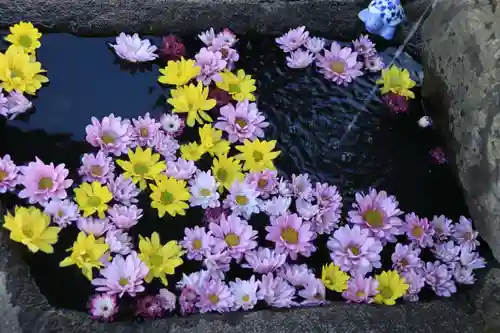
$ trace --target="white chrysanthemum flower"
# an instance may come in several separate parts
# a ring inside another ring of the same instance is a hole
[[[241,215],[246,219],[249,219],[253,213],[259,213],[259,207],[257,199],[259,195],[259,193],[255,188],[248,184],[244,182],[235,181],[230,189],[227,197],[224,201],[224,208],[230,208],[234,214]]]
[[[153,52],[157,51],[157,47],[151,44],[151,42],[147,39],[141,40],[137,33],[131,36],[126,34],[122,32],[116,39],[116,44],[111,44],[117,55],[121,58],[131,62],[143,62],[155,60],[159,56]]]
[[[291,204],[291,197],[276,196],[267,201],[263,201],[261,206],[263,211],[267,214],[271,216],[279,216],[285,214],[288,210]]]
[[[256,281],[255,277],[253,274],[249,280],[243,280],[236,278],[235,282],[229,282],[230,289],[232,294],[234,298],[234,302],[233,311],[241,309],[246,310],[252,309],[256,304],[258,300],[257,297],[257,290],[259,285],[259,281]]]
[[[191,206],[201,206],[203,209],[219,207],[220,205],[219,199],[220,195],[217,190],[219,185],[216,180],[211,174],[211,170],[197,173],[194,178],[190,182],[190,188],[191,196],[189,199]]]

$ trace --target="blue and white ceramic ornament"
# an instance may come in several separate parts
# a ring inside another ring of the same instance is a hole
[[[397,25],[398,25],[406,19],[403,7],[401,5],[400,0],[372,0],[367,9],[362,10],[358,15],[359,18],[365,25],[366,30],[371,33],[378,35],[388,40],[392,39],[394,37]]]

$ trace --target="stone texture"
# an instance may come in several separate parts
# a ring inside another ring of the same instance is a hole
[[[471,214],[481,235],[488,243],[492,249],[496,258],[500,259],[500,111],[500,0],[440,0],[423,25],[422,32],[424,46],[423,63],[425,68],[424,95],[429,98],[434,108],[433,116],[447,138],[449,143],[449,156],[451,164],[455,165],[458,176],[464,190]]]

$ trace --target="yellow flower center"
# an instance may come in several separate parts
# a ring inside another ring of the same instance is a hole
[[[389,299],[393,297],[393,293],[391,289],[388,287],[383,287],[380,289],[380,293],[384,299]]]
[[[238,205],[243,206],[247,205],[249,201],[247,197],[248,196],[242,195],[237,195],[235,199],[235,200]]]
[[[299,235],[297,231],[294,229],[290,227],[286,227],[281,230],[281,236],[284,241],[291,244],[297,244],[298,242]]]
[[[466,240],[472,240],[473,238],[473,233],[471,232],[466,232],[464,237],[465,237]]]
[[[435,227],[435,230],[437,234],[442,234],[443,232],[442,228],[439,227]]]
[[[244,128],[248,124],[246,120],[242,118],[236,118],[236,121],[235,119],[236,124],[240,126],[240,128]]]
[[[171,204],[174,200],[174,197],[170,192],[166,191],[161,193],[161,200],[163,204],[167,205]]]
[[[404,258],[400,261],[400,266],[404,267],[408,265],[409,264],[407,260]]]
[[[13,68],[11,68],[10,71],[10,75],[11,79],[22,77],[23,77],[23,72],[21,70]]]
[[[62,217],[64,216],[64,212],[61,210],[60,209],[57,213],[57,216],[61,218]]]
[[[257,151],[254,151],[252,155],[255,161],[255,162],[259,162],[263,160],[264,156],[261,152]]]
[[[53,186],[53,182],[52,178],[48,177],[41,177],[39,181],[38,187],[40,190],[44,190],[51,189]]]
[[[422,227],[418,226],[414,226],[411,231],[412,235],[416,238],[421,238],[424,233],[424,231]]]
[[[134,166],[134,172],[139,175],[144,175],[148,173],[149,169],[148,165],[147,165],[143,163],[136,163]]]
[[[201,188],[199,192],[201,196],[206,197],[210,196],[211,195],[211,191],[210,190],[206,188]]]
[[[259,179],[258,183],[258,187],[261,189],[265,188],[268,184],[269,183],[267,179],[262,178],[260,179]]]
[[[153,267],[158,267],[162,265],[163,263],[163,258],[162,256],[157,254],[153,254],[150,258],[150,262]]]
[[[356,296],[359,297],[364,297],[365,295],[366,294],[362,291],[358,291],[357,293],[356,291]]]
[[[227,180],[229,175],[228,171],[225,169],[223,168],[221,168],[217,170],[217,178],[221,181],[223,182]]]
[[[32,45],[32,40],[29,36],[25,35],[23,35],[19,37],[19,44],[24,48],[30,48]]]
[[[193,239],[192,245],[193,249],[197,250],[201,249],[202,245],[202,241],[199,239],[195,239],[194,241]]]
[[[225,237],[224,239],[226,243],[229,247],[233,247],[239,245],[240,243],[240,237],[234,233],[228,233]]]
[[[218,296],[214,294],[210,294],[208,297],[209,301],[213,304],[217,304],[219,302],[219,298]]]
[[[334,72],[340,74],[344,73],[345,69],[345,65],[344,62],[340,61],[335,61],[330,64],[330,69]]]
[[[248,302],[250,299],[249,295],[244,295],[242,298],[242,299],[244,302]]]
[[[130,281],[126,278],[120,278],[119,283],[119,285],[123,287],[124,286],[126,286],[129,282]]]
[[[101,176],[103,172],[102,167],[98,166],[99,165],[95,165],[90,168],[90,170],[92,175],[97,176]]]
[[[223,47],[220,51],[223,57],[227,57],[229,53],[227,49]]]
[[[147,128],[145,127],[141,127],[143,128],[140,128],[139,132],[141,137],[147,137],[149,134],[149,132]]]
[[[364,220],[366,221],[368,225],[374,228],[379,228],[383,227],[383,216],[379,211],[371,209],[372,210],[367,210],[363,215]]]
[[[357,256],[358,255],[360,254],[360,251],[358,247],[356,246],[353,246],[349,247],[349,248],[352,254]]]
[[[240,93],[241,91],[239,84],[229,84],[229,91],[234,94],[235,93]]]
[[[115,138],[113,134],[108,132],[104,132],[101,137],[101,139],[104,143],[109,144],[111,144],[115,142]]]
[[[4,181],[7,178],[8,174],[6,171],[0,169],[0,181]]]
[[[22,226],[22,233],[28,238],[29,238],[33,237],[34,233],[33,234],[33,229],[31,227],[30,223],[23,223]]]
[[[101,205],[102,201],[100,197],[96,196],[93,196],[88,199],[88,205],[92,207],[97,207]]]

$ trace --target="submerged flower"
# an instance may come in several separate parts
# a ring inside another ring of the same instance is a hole
[[[129,120],[124,120],[120,117],[115,117],[113,113],[108,116],[103,118],[101,122],[94,117],[91,118],[92,125],[87,125],[85,129],[86,133],[86,141],[90,143],[91,145],[100,149],[105,153],[109,153],[118,156],[128,151],[128,146],[131,140],[130,133],[130,124]]]
[[[35,162],[31,162],[26,166],[20,166],[20,183],[25,188],[21,190],[18,195],[21,198],[27,198],[31,204],[47,202],[50,199],[65,199],[67,196],[66,189],[72,185],[73,181],[67,178],[69,171],[64,164],[60,164],[55,167],[53,163],[45,164],[39,159],[37,157]]]
[[[195,121],[201,124],[204,122],[210,122],[213,120],[206,111],[210,110],[216,106],[216,100],[208,98],[208,88],[204,87],[200,81],[197,85],[192,84],[176,87],[178,88],[170,90],[171,97],[166,100],[173,108],[173,112],[180,113],[187,113],[186,124],[190,127],[194,127]]]
[[[264,300],[269,306],[273,307],[282,308],[286,307],[288,308],[296,304],[294,300],[295,294],[296,289],[292,286],[281,277],[274,277],[272,273],[267,274],[262,276],[257,295],[259,300]]]
[[[251,103],[247,100],[244,100],[237,103],[236,106],[230,103],[220,108],[220,114],[214,127],[227,132],[229,141],[234,142],[238,141],[242,142],[246,139],[253,140],[257,138],[261,138],[265,135],[263,129],[269,126],[269,123],[265,121],[265,118],[262,113],[258,111],[256,103]]]
[[[96,294],[91,297],[88,306],[89,312],[92,319],[96,320],[109,321],[113,320],[118,311],[119,307],[118,307],[116,295],[102,294]]]
[[[189,199],[191,206],[200,206],[204,209],[210,207],[212,208],[220,206],[219,198],[220,196],[217,190],[219,185],[216,180],[211,174],[211,170],[207,170],[209,171],[203,172],[203,171],[196,174],[194,178],[190,182],[190,188],[191,196]]]
[[[419,299],[418,295],[421,290],[425,285],[425,277],[422,270],[408,270],[403,272],[402,271],[402,275],[405,279],[405,281],[409,286],[407,293],[403,297],[403,299],[411,302],[415,302]]]
[[[4,39],[14,45],[21,47],[25,53],[30,54],[34,53],[36,49],[42,45],[39,40],[42,36],[38,29],[30,22],[24,22],[22,21],[16,24],[15,24],[9,28],[10,34],[5,37]]]
[[[234,300],[234,304],[232,310],[235,311],[241,309],[245,310],[249,310],[253,308],[256,304],[258,300],[257,295],[257,290],[259,286],[259,281],[256,281],[255,277],[253,274],[249,280],[242,280],[238,278],[233,282],[229,282],[229,286]]]
[[[17,116],[26,112],[33,107],[33,103],[22,94],[15,91],[11,91],[9,95],[6,98],[5,107],[6,111],[2,113],[2,107],[0,106],[0,113],[11,120],[17,117]],[[1,96],[0,98],[0,103],[1,105]],[[0,86],[0,91],[2,89]]]
[[[184,233],[185,235],[182,241],[179,242],[182,247],[187,250],[187,258],[191,260],[196,260],[201,261],[205,257],[209,255],[212,247],[214,243],[214,238],[211,231],[206,232],[205,228],[201,228],[196,225],[193,229],[187,228],[184,229]]]
[[[147,39],[140,39],[138,34],[136,33],[131,36],[126,34],[122,32],[116,38],[116,44],[109,44],[115,51],[118,56],[123,59],[134,63],[139,62],[145,62],[154,60],[159,56],[155,54],[157,47],[151,44],[151,42]]]
[[[162,306],[161,300],[155,296],[148,295],[138,298],[136,302],[136,309],[135,314],[142,317],[149,318],[155,318],[159,317],[163,314],[164,310]]]
[[[172,177],[179,180],[188,180],[196,173],[197,169],[193,161],[188,161],[182,158],[179,158],[175,161],[167,161],[167,167],[165,173],[167,176]]]
[[[398,243],[395,248],[394,252],[391,257],[393,268],[399,272],[404,272],[406,271],[419,269],[423,267],[423,262],[420,258],[421,249],[415,248],[411,245],[405,245]]]
[[[368,57],[372,56],[376,54],[375,44],[370,40],[368,35],[360,35],[359,38],[353,41],[353,47],[355,52],[364,57]]]
[[[227,216],[229,217],[222,216],[219,224],[215,223],[210,223],[209,228],[214,238],[219,240],[224,243],[225,248],[230,256],[238,260],[246,253],[257,247],[257,232],[245,221],[234,215]]]
[[[346,86],[355,78],[363,75],[362,68],[363,64],[357,61],[358,54],[354,52],[348,47],[342,48],[340,44],[333,42],[330,50],[325,49],[324,56],[318,55],[317,58],[317,66],[319,67],[319,71],[324,75],[326,79],[331,80],[338,85],[342,84]]]
[[[405,216],[405,222],[402,229],[407,235],[410,240],[414,242],[419,246],[423,248],[428,247],[432,247],[434,243],[433,239],[434,231],[427,218],[420,218],[414,213],[410,213]]]
[[[40,251],[47,253],[54,253],[53,245],[57,242],[59,233],[62,228],[50,226],[50,217],[38,209],[32,206],[27,208],[15,206],[14,215],[8,213],[4,217],[3,227],[10,231],[10,239],[23,244],[33,253]]]
[[[439,241],[444,241],[448,239],[453,233],[454,232],[454,228],[453,221],[445,216],[443,215],[439,215],[441,216],[434,216],[431,222],[430,222],[435,232],[434,237]]]
[[[434,262],[435,263],[430,262],[426,263],[426,265],[424,269],[425,273],[426,282],[433,290],[438,296],[445,297],[449,297],[456,292],[456,286],[453,280],[453,272],[448,268],[446,264],[443,264],[438,261]]]
[[[176,159],[176,154],[180,146],[177,140],[171,135],[166,134],[162,131],[158,131],[155,136],[152,144],[153,150],[161,154],[165,161],[172,161]]]
[[[332,291],[338,292],[342,292],[346,290],[348,286],[348,280],[350,279],[349,275],[342,271],[339,266],[337,266],[332,263],[327,265],[323,265],[322,270],[322,275],[321,279],[324,283],[325,287]]]
[[[111,157],[107,156],[103,151],[100,151],[96,154],[84,154],[82,158],[82,164],[78,171],[78,172],[82,177],[83,181],[90,182],[97,181],[101,183],[106,183],[111,175],[112,176],[115,166],[113,161]]]
[[[181,117],[177,116],[179,115],[166,113],[161,116],[160,122],[162,129],[167,133],[173,136],[177,136],[181,134],[184,128],[184,121]]]
[[[459,259],[459,255],[462,247],[456,245],[452,240],[444,243],[440,243],[434,244],[434,248],[431,251],[437,259],[446,264],[450,264],[457,261]]]
[[[244,161],[244,170],[248,170],[252,172],[257,172],[264,171],[265,169],[276,170],[273,161],[280,155],[280,151],[274,151],[276,144],[276,140],[267,141],[256,139],[252,141],[245,139],[242,144],[235,147],[240,153],[234,158]]]
[[[278,216],[286,214],[291,204],[292,199],[288,197],[288,198],[280,196],[275,196],[270,199],[271,200],[264,201],[261,203],[260,208],[261,210],[270,216]]]
[[[227,62],[223,60],[221,52],[217,51],[214,52],[209,50],[206,48],[201,48],[199,52],[195,56],[196,61],[196,65],[201,69],[197,77],[197,80],[202,82],[205,85],[209,85],[213,81],[218,81],[221,79],[219,73],[226,68]]]
[[[220,73],[221,79],[220,81],[216,81],[216,86],[221,89],[228,92],[234,100],[238,101],[242,101],[246,100],[251,101],[255,101],[255,97],[252,93],[256,90],[255,81],[251,76],[246,74],[244,70],[239,69],[236,74],[226,70]]]
[[[201,313],[205,313],[210,311],[225,312],[230,310],[233,306],[234,302],[234,298],[228,286],[222,281],[218,279],[210,279],[200,291],[200,298],[196,305],[199,308]]]
[[[373,56],[365,57],[364,61],[364,65],[365,69],[371,72],[377,72],[381,71],[384,67],[385,65],[382,59],[382,58],[377,55],[371,55]]]
[[[415,98],[415,94],[409,89],[415,87],[416,83],[411,78],[409,73],[407,69],[401,69],[394,65],[390,67],[382,70],[382,77],[375,82],[378,84],[383,86],[380,89],[381,94],[386,94],[390,92],[411,99]]]
[[[132,252],[133,245],[132,244],[132,239],[127,233],[120,229],[115,228],[111,228],[106,234],[105,241],[109,246],[110,252],[115,253],[122,255],[127,255]]]
[[[305,47],[311,52],[315,54],[318,53],[323,50],[323,49],[325,45],[325,41],[323,38],[315,37],[310,37],[305,44]]]
[[[194,78],[200,73],[200,67],[196,65],[195,61],[191,59],[186,60],[182,57],[180,60],[174,61],[168,61],[166,68],[160,68],[159,70],[162,75],[158,78],[159,83],[181,86],[186,84]]]
[[[347,289],[342,293],[342,297],[347,300],[348,303],[352,302],[357,303],[371,303],[374,301],[374,297],[380,292],[377,289],[379,285],[379,281],[371,277],[367,277],[367,278],[360,274],[358,274],[353,277],[347,282]]]
[[[156,180],[165,169],[166,165],[164,161],[160,161],[160,155],[153,153],[151,147],[144,150],[140,147],[137,147],[133,152],[130,148],[128,152],[129,161],[123,160],[117,160],[117,164],[125,171],[124,176],[131,178],[134,183],[139,185],[142,190],[146,189],[147,185],[146,180]]]
[[[104,213],[108,208],[108,203],[113,199],[112,195],[107,186],[102,186],[100,183],[96,182],[89,183],[85,182],[78,187],[74,189],[75,196],[75,200],[80,208],[83,212],[83,216],[87,217],[97,212],[100,218],[104,218]]]
[[[303,45],[308,41],[309,37],[309,32],[305,30],[305,26],[301,26],[294,29],[290,29],[287,33],[278,38],[276,38],[276,42],[281,49],[285,52],[291,52],[297,49]]]
[[[277,251],[268,248],[260,247],[256,250],[245,253],[245,258],[246,264],[241,265],[244,268],[251,268],[255,273],[266,274],[274,271],[283,266],[286,260],[287,256],[285,253],[280,253]]]
[[[139,116],[137,119],[132,119],[133,126],[131,135],[133,142],[132,146],[136,146],[136,145],[149,147],[153,146],[156,135],[159,130],[160,130],[161,124],[154,119],[150,117],[149,113],[146,113],[144,117]]]
[[[351,227],[347,225],[337,229],[329,239],[327,245],[331,252],[330,255],[334,263],[340,267],[344,271],[349,272],[354,275],[359,274],[364,275],[376,268],[381,268],[381,260],[380,253],[383,247],[379,240],[370,236],[370,232],[366,229],[362,229],[357,225]]]
[[[397,114],[400,113],[404,113],[408,111],[409,106],[409,102],[407,98],[403,96],[390,92],[388,93],[383,95],[382,97],[382,101],[387,105],[390,110],[391,111]]]
[[[473,229],[472,222],[471,220],[464,217],[465,216],[460,216],[459,221],[456,225],[453,233],[453,237],[457,242],[458,244],[467,249],[471,251],[475,250],[478,245],[479,247],[479,241],[477,240],[478,232]]]
[[[443,149],[442,147],[435,147],[429,151],[429,153],[433,159],[434,162],[438,164],[445,164],[447,163],[447,159]]]
[[[14,190],[19,180],[19,172],[20,168],[15,165],[9,154],[0,157],[0,193],[4,193]]]
[[[376,279],[378,282],[378,286],[377,290],[380,292],[374,297],[374,302],[378,304],[394,305],[396,300],[404,295],[408,291],[409,286],[401,276],[394,269],[389,271],[385,271],[378,275],[376,275]]]
[[[54,199],[48,202],[44,207],[44,213],[45,213],[52,217],[52,221],[62,228],[66,227],[79,218],[78,207],[75,203],[67,199],[64,200]]]
[[[177,60],[184,56],[185,56],[185,47],[181,40],[177,36],[170,34],[162,38],[162,40],[159,52],[160,56],[164,59],[168,61],[173,60]]]
[[[186,202],[191,197],[186,187],[186,182],[182,180],[177,180],[171,177],[164,176],[157,179],[155,184],[149,184],[152,191],[150,195],[151,200],[151,207],[158,209],[158,217],[163,217],[167,213],[172,216],[181,215],[185,215],[185,210],[189,208],[189,206]]]
[[[288,67],[296,69],[303,68],[304,68],[310,65],[314,60],[314,54],[310,52],[307,50],[303,50],[299,49],[299,50],[292,51],[289,56],[286,57],[286,63]]]
[[[122,175],[120,175],[113,179],[109,179],[108,183],[108,187],[114,199],[118,201],[124,205],[130,205],[137,202],[137,197],[140,192],[139,188],[134,184],[130,178],[127,178]]]
[[[114,225],[118,228],[123,229],[129,229],[138,223],[138,222],[142,217],[143,210],[139,208],[135,205],[119,205],[115,204],[113,207],[108,210],[108,214],[109,218]]]
[[[109,230],[111,226],[107,218],[102,219],[88,218],[80,218],[77,222],[78,229],[84,232],[88,235],[88,234],[92,234],[99,237],[105,234]]]
[[[240,163],[233,158],[225,155],[221,155],[213,158],[213,164],[211,169],[215,177],[220,184],[220,189],[224,188],[229,189],[235,180],[242,181],[244,176],[242,172]]]
[[[257,198],[259,195],[255,188],[245,182],[235,181],[229,189],[229,193],[223,203],[225,208],[230,208],[233,214],[240,215],[247,219],[250,219],[251,215],[259,212],[259,208]]]

